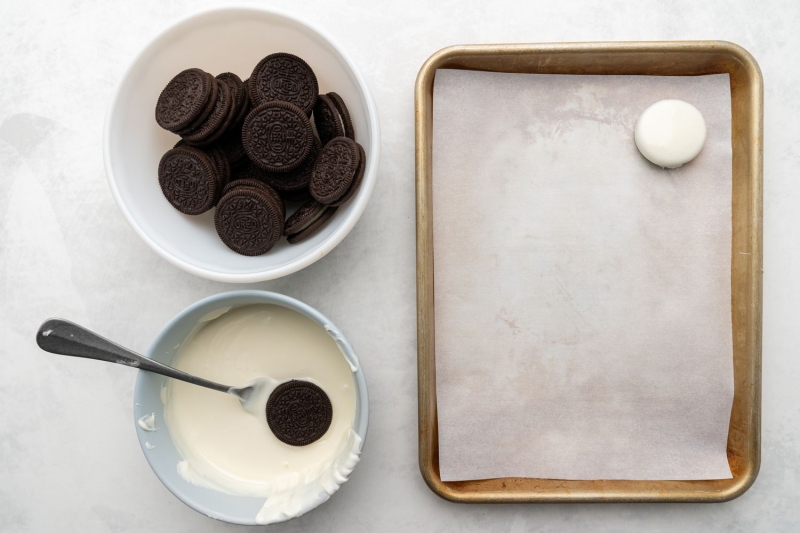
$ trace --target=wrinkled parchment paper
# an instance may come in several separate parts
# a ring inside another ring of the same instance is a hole
[[[728,75],[685,77],[538,75],[439,70],[435,79],[433,158],[436,360],[441,478],[446,481],[516,476],[565,479],[730,479],[726,445],[733,394],[732,335],[730,300],[731,228],[731,107]],[[648,105],[665,98],[684,99],[698,108],[706,120],[709,138],[696,160],[676,170],[661,170],[639,155],[632,136],[636,119]]]

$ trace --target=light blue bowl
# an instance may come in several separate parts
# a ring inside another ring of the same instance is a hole
[[[255,518],[264,503],[264,498],[234,496],[188,483],[177,473],[177,464],[182,458],[175,446],[165,422],[161,391],[168,378],[140,370],[137,377],[134,394],[134,423],[139,441],[146,458],[155,474],[174,495],[191,508],[212,518],[235,524],[255,525]],[[336,326],[321,313],[302,302],[287,296],[265,291],[245,290],[226,292],[206,298],[186,308],[176,316],[164,327],[147,352],[147,357],[169,365],[181,344],[201,318],[218,309],[255,304],[270,304],[279,305],[299,312],[327,329],[338,345],[344,355],[357,369],[354,375],[357,391],[357,402],[354,429],[362,439],[362,450],[367,433],[369,409],[366,381],[357,357],[348,341]],[[149,432],[138,427],[138,419],[151,413],[155,413],[157,431]],[[145,445],[146,441],[156,448],[148,449]]]

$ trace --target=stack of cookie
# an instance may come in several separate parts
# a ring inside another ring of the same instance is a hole
[[[156,120],[160,126],[181,136],[182,140],[163,156],[159,166],[159,183],[166,199],[183,214],[196,215],[215,207],[215,225],[220,238],[229,248],[243,255],[260,255],[272,249],[283,234],[291,245],[310,237],[330,219],[339,207],[353,197],[363,179],[366,160],[363,148],[357,143],[351,118],[343,99],[336,93],[320,94],[315,74],[305,61],[291,54],[277,53],[263,58],[244,82],[235,74],[225,73],[215,77],[199,69],[187,69],[173,78],[161,93],[156,106]],[[286,202],[304,202],[287,220]]]

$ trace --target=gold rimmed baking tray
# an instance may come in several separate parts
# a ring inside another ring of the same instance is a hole
[[[762,266],[763,82],[758,64],[748,52],[735,44],[717,41],[672,42],[569,43],[453,46],[435,53],[421,67],[415,88],[417,271],[419,464],[423,478],[436,494],[451,501],[471,503],[542,502],[718,502],[733,499],[746,491],[757,477],[760,461]],[[432,188],[433,86],[438,68],[518,73],[616,75],[663,75],[684,76],[724,73],[730,74],[732,117],[732,228],[731,303],[735,391],[729,429],[727,451],[733,479],[689,481],[569,480],[522,478],[504,478],[443,483],[439,473],[435,354],[433,213]]]

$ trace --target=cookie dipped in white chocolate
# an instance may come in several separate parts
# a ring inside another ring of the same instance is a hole
[[[677,168],[695,158],[701,151],[706,139],[706,126],[702,115],[693,105],[681,100],[670,99],[656,102],[649,107],[640,115],[635,127],[635,142],[642,155],[653,163],[665,168]]]
[[[176,368],[217,382],[243,384],[255,379],[268,381],[257,404],[266,405],[266,398],[279,383],[294,379],[305,379],[321,387],[331,401],[333,414],[330,426],[322,438],[306,446],[291,446],[278,440],[269,428],[263,408],[247,410],[232,396],[173,380],[169,380],[165,397],[165,423],[183,459],[177,466],[180,476],[191,483],[234,495],[264,497],[266,502],[255,521],[260,524],[279,522],[302,514],[326,500],[346,479],[359,459],[361,439],[353,430],[356,408],[356,385],[350,364],[326,329],[298,312],[277,305],[252,305],[233,309],[204,323],[182,346],[173,363]]]

